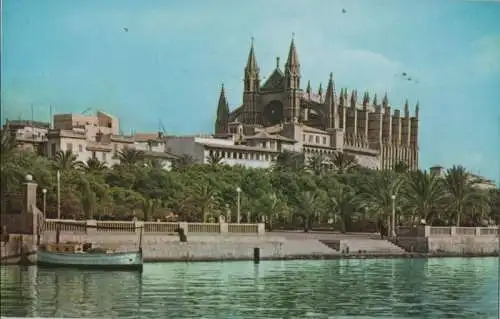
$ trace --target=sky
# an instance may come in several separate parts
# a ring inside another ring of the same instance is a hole
[[[271,74],[279,55],[284,64],[293,33],[301,65],[303,85],[310,79],[313,88],[327,84],[329,73],[333,72],[337,90],[344,87],[381,96],[386,92],[393,107],[401,107],[407,97],[412,108],[418,100],[420,104],[420,167],[463,165],[472,171],[496,180],[500,178],[500,12],[500,3],[491,1],[425,0],[412,1],[378,0],[273,0],[236,1],[224,0],[157,0],[71,0],[2,0],[1,91],[2,119],[30,119],[32,106],[35,119],[49,120],[51,105],[54,113],[63,113],[102,110],[119,117],[123,131],[157,131],[160,122],[169,134],[207,133],[212,131],[221,83],[224,83],[231,110],[241,104],[243,72],[252,36],[262,79]],[[404,71],[416,81],[407,81],[397,76]]]

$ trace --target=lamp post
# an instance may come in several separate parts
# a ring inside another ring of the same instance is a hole
[[[396,207],[395,203],[396,199],[396,195],[392,195],[391,197],[392,201],[392,214],[391,229],[392,237],[394,238],[396,237],[395,222],[395,215]]]
[[[42,189],[43,197],[43,216],[45,220],[46,218],[46,197],[47,189],[45,188]]]
[[[240,217],[241,195],[241,188],[239,187],[236,188],[237,196],[237,222],[239,225],[240,221]]]
[[[60,172],[61,171],[57,170],[57,219],[59,220],[61,218],[60,199]]]

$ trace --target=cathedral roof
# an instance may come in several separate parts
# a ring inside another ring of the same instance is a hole
[[[287,138],[280,135],[274,134],[270,134],[265,131],[259,131],[258,133],[252,136],[246,137],[244,138],[247,140],[278,140],[286,142],[290,142],[295,143],[296,141],[292,139]]]

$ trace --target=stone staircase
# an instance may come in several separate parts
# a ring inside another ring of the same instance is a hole
[[[348,239],[346,241],[349,248],[349,253],[357,253],[361,252],[382,254],[386,253],[387,254],[404,254],[406,251],[400,247],[394,244],[387,240],[375,239]]]
[[[407,252],[400,247],[386,240],[374,239],[358,239],[348,238],[350,239],[334,240],[320,240],[320,242],[332,249],[341,252],[346,253],[348,252],[352,254],[362,253],[365,254],[403,254]]]

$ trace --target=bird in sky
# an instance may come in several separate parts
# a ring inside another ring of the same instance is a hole
[[[347,12],[346,9],[343,8],[342,10],[343,11],[341,12],[345,14]]]
[[[126,27],[125,27],[122,29],[126,32],[127,32],[130,30]]]

